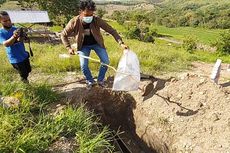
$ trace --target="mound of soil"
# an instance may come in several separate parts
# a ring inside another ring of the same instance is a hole
[[[77,82],[57,87],[56,89],[65,95],[67,101],[72,105],[83,103],[91,110],[95,111],[100,116],[103,123],[110,126],[114,130],[120,129],[126,134],[122,136],[128,147],[129,146],[133,152],[141,153],[158,152],[205,153],[213,153],[220,152],[227,153],[230,149],[230,94],[229,90],[230,86],[228,78],[229,73],[225,72],[225,78],[220,81],[220,85],[214,84],[210,79],[208,73],[199,73],[208,69],[199,69],[199,63],[193,70],[188,73],[178,74],[177,78],[172,78],[165,79],[155,78],[151,81],[153,89],[148,94],[143,96],[143,93],[139,91],[131,92],[113,92],[110,87],[105,89],[96,87],[88,91],[82,84]],[[213,67],[210,65],[210,69]],[[145,82],[150,82],[145,80]]]
[[[136,127],[136,133],[146,142],[160,152],[193,152],[195,153],[226,152],[230,150],[230,119],[229,115],[230,103],[230,94],[222,87],[217,85],[210,81],[208,77],[185,73],[178,79],[173,79],[169,82],[164,82],[162,79],[155,82],[155,88],[148,96],[141,100],[141,99],[138,93],[133,93],[134,99],[139,99],[137,105],[137,109],[133,110]],[[154,143],[154,137],[164,142],[168,150],[162,150],[162,147]],[[157,86],[165,86],[162,88],[157,90]]]

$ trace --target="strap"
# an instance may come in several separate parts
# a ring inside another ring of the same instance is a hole
[[[30,42],[30,38],[28,36],[28,40],[29,48],[30,56],[33,57],[33,53]]]

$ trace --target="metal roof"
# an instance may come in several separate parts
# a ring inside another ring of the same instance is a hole
[[[50,21],[47,11],[7,11],[7,12],[9,15],[12,22],[13,23],[46,23],[50,22]]]

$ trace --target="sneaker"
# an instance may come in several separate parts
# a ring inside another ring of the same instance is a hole
[[[25,79],[21,79],[21,81],[25,84],[29,84],[29,80]]]
[[[92,89],[93,86],[95,86],[95,83],[93,82],[88,82],[86,88],[89,89],[87,90]]]
[[[103,88],[107,87],[106,86],[105,82],[103,81],[99,81],[97,82],[98,86],[99,86]]]

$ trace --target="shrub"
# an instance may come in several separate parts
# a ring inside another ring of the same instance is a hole
[[[196,39],[194,37],[188,36],[184,39],[183,44],[184,45],[182,45],[184,49],[190,53],[191,53],[197,48],[196,43]]]
[[[103,8],[98,8],[96,14],[99,15],[97,16],[101,18],[107,13],[106,10],[102,9]]]
[[[131,27],[126,34],[126,37],[129,39],[136,39],[140,40],[141,35],[141,31],[138,27],[134,26],[136,27]]]
[[[217,49],[220,53],[225,54],[230,54],[230,30],[223,32],[220,34],[220,37],[217,41]]]
[[[154,37],[150,34],[152,33],[149,33],[149,32],[145,34],[143,40],[145,42],[149,42],[154,43],[155,41]]]

